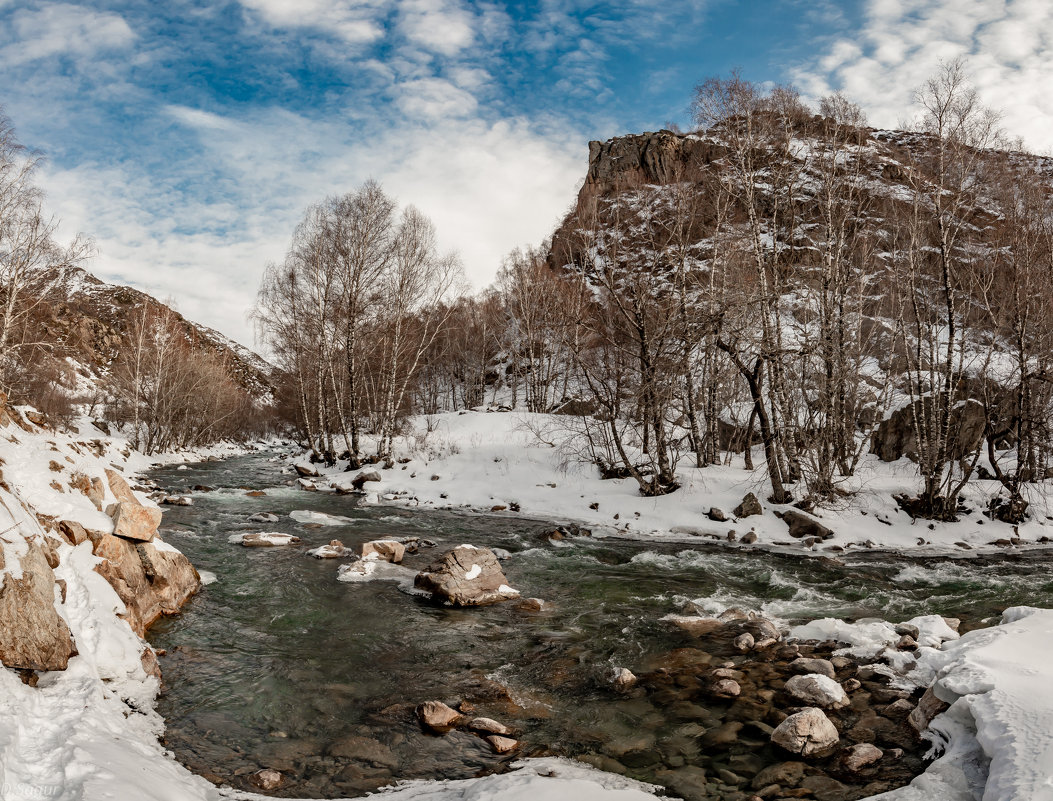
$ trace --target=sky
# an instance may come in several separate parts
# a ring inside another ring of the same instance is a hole
[[[738,69],[750,81],[796,85],[809,100],[840,89],[865,109],[873,126],[894,127],[911,122],[913,90],[945,60],[963,56],[984,101],[1002,110],[1005,129],[1042,153],[1053,145],[1053,2],[1046,0],[660,0],[499,2],[491,0],[122,0],[90,2],[0,0],[0,103],[22,142],[47,156],[39,178],[65,239],[81,231],[95,238],[99,252],[86,267],[106,281],[131,284],[172,303],[180,312],[252,347],[254,339],[248,316],[265,264],[281,260],[306,206],[375,179],[402,204],[414,204],[434,220],[442,247],[460,252],[468,279],[477,290],[491,283],[504,255],[516,246],[541,243],[570,207],[587,169],[588,141],[676,125],[689,131],[691,90],[703,79]]]

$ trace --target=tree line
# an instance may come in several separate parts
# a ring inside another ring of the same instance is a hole
[[[959,61],[944,66],[917,94],[921,115],[914,130],[891,136],[870,130],[860,109],[839,94],[823,99],[813,111],[791,87],[763,88],[735,76],[703,82],[693,96],[697,134],[680,140],[704,143],[699,157],[682,159],[670,179],[591,194],[585,190],[551,242],[509,253],[493,287],[472,297],[462,293],[457,257],[438,253],[433,225],[412,207],[401,211],[376,182],[308,209],[283,262],[268,267],[256,312],[263,334],[289,379],[286,391],[297,425],[318,459],[390,460],[394,435],[405,415],[494,404],[536,412],[564,412],[567,432],[604,475],[631,478],[647,496],[676,491],[678,467],[687,455],[697,468],[728,461],[738,452],[750,470],[759,444],[774,503],[830,504],[849,492],[867,450],[910,456],[917,464],[919,491],[900,502],[916,516],[953,518],[966,485],[978,475],[998,481],[1004,490],[991,512],[1013,520],[1027,513],[1026,488],[1049,475],[1053,325],[1053,212],[1047,163],[1003,140],[996,115],[980,103]],[[374,434],[372,453],[364,452],[363,430]]]

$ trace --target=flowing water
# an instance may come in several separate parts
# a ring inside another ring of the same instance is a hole
[[[166,742],[180,760],[203,776],[245,788],[247,775],[267,766],[284,772],[288,782],[278,795],[329,797],[356,796],[400,778],[463,778],[499,769],[514,756],[496,756],[484,741],[463,731],[436,738],[422,733],[412,709],[423,700],[469,701],[482,713],[515,727],[524,745],[515,756],[558,753],[620,768],[641,779],[662,781],[663,771],[702,760],[683,716],[670,716],[657,697],[613,694],[603,677],[612,665],[652,671],[672,649],[700,646],[698,641],[660,619],[688,608],[717,612],[734,605],[793,623],[821,617],[906,619],[931,612],[957,617],[972,626],[1014,604],[1053,605],[1048,556],[1040,555],[977,559],[913,559],[877,554],[825,559],[707,546],[664,545],[601,539],[577,539],[551,545],[540,537],[552,524],[521,519],[359,506],[356,497],[300,491],[267,453],[156,471],[150,475],[169,491],[183,492],[195,485],[211,485],[217,491],[193,493],[193,507],[167,507],[162,534],[200,569],[217,577],[176,617],[160,621],[149,634],[154,647],[165,650],[160,710],[168,724]],[[512,552],[503,567],[513,587],[549,603],[542,613],[523,611],[513,602],[477,609],[452,609],[404,592],[394,582],[342,583],[335,580],[340,560],[313,560],[304,551],[337,538],[352,547],[375,538],[421,536],[438,544],[405,561],[414,569],[463,541]],[[284,548],[244,548],[227,542],[231,534],[264,530],[296,534],[304,545]],[[337,525],[298,522],[289,514],[300,510],[346,518]],[[250,523],[246,517],[263,511],[279,515],[278,524]],[[264,490],[265,497],[249,497],[245,488]]]

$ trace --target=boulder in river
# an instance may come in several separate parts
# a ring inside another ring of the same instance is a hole
[[[298,476],[307,478],[318,477],[319,475],[318,471],[310,465],[301,463],[297,463],[292,466],[298,475]]]
[[[183,506],[193,506],[193,499],[187,496],[167,495],[161,499],[160,503],[164,505]]]
[[[497,735],[490,735],[485,738],[490,745],[492,750],[498,754],[506,754],[511,752],[518,748],[519,742],[514,739]]]
[[[789,666],[792,671],[799,674],[817,674],[829,677],[830,679],[836,678],[836,672],[832,663],[826,659],[818,658],[798,657],[791,662]]]
[[[512,734],[512,730],[503,724],[493,719],[482,717],[478,717],[471,720],[468,725],[469,729],[477,733],[498,735],[503,736],[508,736]]]
[[[805,757],[814,756],[824,756],[831,752],[839,741],[839,732],[823,711],[813,706],[789,716],[778,725],[771,735],[772,742],[791,752]]]
[[[428,701],[419,705],[416,709],[416,715],[424,727],[435,733],[446,733],[463,722],[463,716],[458,711],[439,701]]]
[[[367,558],[374,554],[376,559],[397,564],[402,562],[406,551],[406,547],[403,543],[396,540],[375,540],[364,543],[361,547],[361,554],[362,558]]]
[[[849,705],[849,699],[843,688],[836,680],[820,674],[805,674],[793,676],[785,682],[785,689],[788,694],[798,701],[811,706],[834,709]]]
[[[341,541],[334,539],[327,544],[310,550],[306,553],[311,556],[320,559],[343,558],[353,554],[352,549],[345,547]]]
[[[883,756],[883,752],[877,747],[870,743],[859,743],[845,750],[841,758],[843,766],[847,771],[855,773],[880,760]]]
[[[279,517],[272,513],[258,513],[251,515],[247,518],[250,522],[273,523],[279,522]]]
[[[260,789],[266,791],[272,791],[278,789],[282,784],[284,780],[281,773],[272,769],[263,769],[252,775],[251,780],[254,785]]]
[[[476,606],[487,605],[519,597],[520,593],[509,585],[495,555],[489,549],[463,544],[446,553],[438,560],[416,575],[414,583],[416,587],[432,593],[434,597],[454,606]]]

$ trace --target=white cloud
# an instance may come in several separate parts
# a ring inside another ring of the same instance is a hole
[[[399,84],[397,89],[398,95],[397,102],[400,109],[406,114],[414,118],[428,118],[437,119],[467,116],[476,110],[477,102],[472,94],[441,78],[423,78]]]
[[[45,172],[43,180],[66,237],[83,230],[95,236],[101,253],[89,268],[105,280],[132,284],[162,299],[174,298],[179,311],[251,346],[254,339],[247,318],[265,263],[282,259],[293,230],[307,205],[330,195],[351,191],[372,176],[403,204],[414,204],[435,221],[442,248],[460,251],[470,282],[478,289],[492,281],[504,255],[517,244],[537,243],[550,234],[573,200],[588,159],[583,136],[551,125],[543,133],[521,118],[488,123],[476,118],[449,118],[384,126],[366,135],[349,130],[344,119],[310,119],[276,108],[256,111],[235,119],[173,105],[165,111],[198,136],[201,149],[194,162],[172,164],[169,176],[161,182],[130,164],[108,167],[86,166]]]
[[[257,13],[269,24],[275,27],[318,29],[335,35],[351,45],[371,44],[384,36],[383,21],[391,6],[391,0],[295,0],[240,0],[243,6]]]
[[[60,3],[44,3],[33,9],[17,9],[11,14],[6,33],[0,33],[0,41],[6,42],[0,49],[0,62],[9,68],[56,56],[86,58],[100,51],[129,47],[135,41],[135,35],[124,19],[116,13],[96,11],[82,6]]]
[[[438,54],[449,57],[455,56],[472,44],[475,37],[473,15],[464,8],[458,0],[403,0],[401,7],[400,30],[411,43]]]
[[[1043,150],[1053,148],[1053,107],[1048,102],[1048,88],[1053,82],[1053,4],[1045,0],[867,0],[862,30],[842,38],[794,74],[795,81],[813,98],[838,88],[866,109],[873,124],[890,127],[902,123],[908,115],[913,91],[938,68],[939,61],[964,56],[975,84],[985,102],[1004,112],[1003,124],[1009,134],[1023,137],[1031,147]]]

